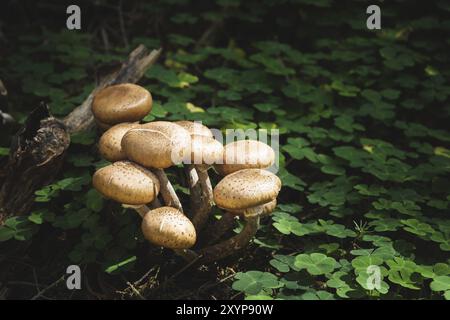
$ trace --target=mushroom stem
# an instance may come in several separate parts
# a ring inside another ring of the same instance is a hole
[[[202,230],[207,221],[209,217],[209,214],[213,205],[213,191],[210,179],[206,169],[202,166],[193,165],[189,165],[188,170],[189,183],[191,194],[191,202],[192,218],[192,222],[198,234]]]
[[[163,198],[166,205],[177,209],[183,213],[183,209],[180,201],[175,191],[164,170],[162,169],[154,169],[152,170],[157,177],[160,183],[160,192]]]
[[[228,212],[225,212],[220,219],[215,221],[208,226],[204,233],[200,242],[205,244],[210,245],[216,242],[227,232],[233,227],[235,220],[236,215]]]
[[[194,165],[188,165],[185,170],[186,170],[186,175],[187,175],[190,193],[190,215],[191,219],[195,211],[200,205],[201,196],[200,198],[201,191],[198,174],[196,169]]]
[[[247,246],[252,238],[254,237],[258,229],[260,220],[259,216],[252,217],[246,218],[246,223],[244,227],[239,234],[234,236],[229,239],[222,242],[202,249],[198,251],[198,254],[202,255],[202,258],[199,260],[203,263],[207,263],[222,259],[231,255],[237,251]]]
[[[130,205],[122,204],[122,207],[125,208],[129,208],[134,210],[143,218],[148,211],[150,211],[149,207],[146,205]]]
[[[142,218],[144,217],[146,213],[151,209],[145,205],[143,206],[142,206],[135,208],[135,209],[141,217]]]

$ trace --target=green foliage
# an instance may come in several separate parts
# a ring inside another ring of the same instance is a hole
[[[165,55],[145,75],[141,84],[151,91],[154,99],[153,111],[143,120],[200,120],[208,126],[218,128],[272,128],[280,130],[280,166],[278,174],[284,184],[277,209],[263,224],[252,247],[258,246],[258,264],[236,273],[232,288],[248,299],[450,299],[449,275],[450,225],[447,213],[449,208],[450,136],[448,129],[450,87],[448,54],[450,42],[442,36],[449,33],[450,19],[445,1],[423,3],[416,1],[407,8],[403,0],[385,3],[387,13],[382,31],[370,32],[364,29],[364,6],[345,5],[333,0],[268,2],[216,1],[207,11],[189,12],[191,1],[141,6],[145,14],[165,21],[166,34],[160,39],[149,31],[133,30],[132,45],[143,43],[152,47],[165,44]],[[0,241],[28,241],[46,224],[57,230],[73,232],[74,241],[66,257],[72,262],[99,265],[101,272],[115,274],[132,270],[142,258],[137,246],[143,241],[136,215],[104,199],[89,185],[93,170],[104,165],[93,147],[99,135],[92,131],[73,135],[65,168],[58,180],[36,192],[36,208],[26,217],[8,219],[0,229]],[[63,117],[86,97],[94,83],[88,67],[123,59],[128,50],[113,48],[107,53],[101,48],[101,41],[86,33],[49,31],[42,35],[18,38],[18,51],[0,67],[0,72],[18,84],[21,98],[13,115],[22,121],[30,110],[24,107],[34,96],[47,100],[53,113]],[[240,25],[237,31],[220,32],[220,40],[205,46],[197,45],[200,30],[207,30],[214,21]],[[381,279],[378,289],[368,286],[371,266],[379,267]],[[420,13],[435,11],[436,15],[417,18],[411,13],[412,6]],[[176,184],[175,188],[181,196],[186,186]],[[0,147],[0,157],[7,154],[7,149]],[[255,22],[262,32],[254,35]]]

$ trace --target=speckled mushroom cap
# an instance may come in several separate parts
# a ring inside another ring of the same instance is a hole
[[[270,146],[262,142],[255,140],[240,140],[229,143],[224,147],[223,164],[219,164],[215,165],[216,170],[222,175],[227,175],[242,169],[259,168],[261,169],[270,167],[275,162],[275,152]]]
[[[148,170],[134,163],[127,161],[119,161],[102,168],[96,171],[93,177],[93,184],[94,188],[106,197],[116,201],[122,204],[131,205],[142,205],[152,202],[157,196],[160,189],[160,184],[156,176]]]
[[[185,158],[190,156],[189,151],[191,140],[189,132],[178,125],[170,122],[162,121],[157,121],[142,125],[137,128],[129,130],[124,136],[121,143],[122,148],[129,159],[146,167],[150,167],[164,169],[182,162]]]
[[[175,249],[186,249],[192,247],[196,241],[196,231],[191,221],[178,210],[174,208],[165,206],[150,211],[144,216],[141,227],[145,238],[154,244],[168,248]]]
[[[281,188],[281,182],[279,178],[271,172],[261,169],[244,169],[235,172],[223,178],[216,186],[213,193],[215,202],[217,206],[226,210],[237,211],[241,211],[264,204],[268,203],[276,198]]]
[[[131,83],[126,83],[109,86],[96,93],[92,103],[92,111],[95,117],[100,123],[112,125],[123,122],[133,122],[138,121],[145,117],[151,110],[152,106],[152,97],[149,91],[142,87]]]
[[[196,122],[183,120],[181,121],[176,121],[175,123],[179,125],[185,129],[192,135],[200,135],[209,137],[213,138],[213,134],[209,128],[202,124],[198,122]]]
[[[107,130],[101,137],[99,141],[98,146],[99,152],[103,158],[109,161],[113,162],[121,160],[125,160],[127,158],[125,153],[122,149],[121,145],[121,141],[126,132],[134,128],[139,127],[139,123],[122,123],[114,126]]]
[[[218,162],[223,156],[223,145],[218,141],[213,138],[208,136],[198,135],[191,135],[191,164],[202,165],[211,165]]]

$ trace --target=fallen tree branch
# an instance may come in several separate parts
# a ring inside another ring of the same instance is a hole
[[[127,60],[123,64],[120,70],[116,73],[106,77],[90,94],[80,106],[76,108],[64,119],[64,123],[70,133],[78,132],[92,128],[95,123],[93,115],[91,111],[91,103],[97,91],[109,85],[128,82],[134,83],[139,80],[150,66],[155,63],[161,53],[161,49],[152,51],[149,53],[145,46],[141,45],[134,49],[130,54]]]
[[[161,49],[150,51],[141,45],[131,52],[119,71],[113,73],[101,80],[99,85],[93,90],[82,104],[76,108],[65,118],[61,121],[53,117],[45,105],[38,106],[30,115],[21,129],[12,139],[9,157],[0,162],[0,226],[10,216],[27,214],[34,202],[34,193],[43,186],[52,182],[57,175],[63,163],[65,153],[70,143],[70,134],[83,131],[92,128],[95,124],[91,108],[91,104],[94,96],[97,91],[109,85],[128,82],[134,83],[138,81],[150,66],[154,63],[161,53]]]

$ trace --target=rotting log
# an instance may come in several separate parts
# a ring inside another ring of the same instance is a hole
[[[12,139],[9,156],[0,163],[0,225],[3,225],[7,218],[28,213],[34,202],[35,191],[52,182],[59,172],[63,164],[66,151],[70,144],[70,134],[90,129],[95,125],[94,119],[91,110],[91,104],[94,96],[97,91],[109,85],[128,82],[136,83],[151,65],[155,62],[161,53],[161,49],[149,51],[145,46],[141,45],[132,51],[119,70],[105,77],[100,82],[81,105],[77,107],[63,120],[56,119],[50,113],[46,105],[42,104],[31,112],[25,123],[19,131]]]

